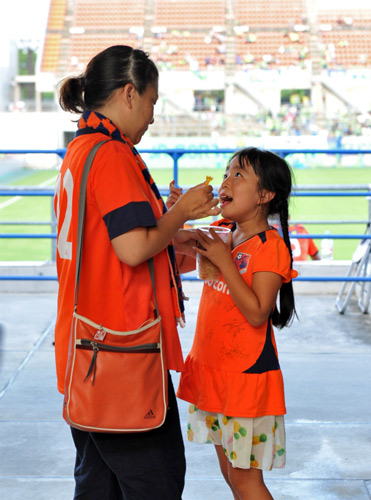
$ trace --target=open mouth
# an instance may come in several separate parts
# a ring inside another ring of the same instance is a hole
[[[232,202],[233,198],[230,197],[224,194],[221,194],[219,198],[220,198],[220,207],[222,207]]]

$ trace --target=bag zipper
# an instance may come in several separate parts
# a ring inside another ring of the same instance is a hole
[[[96,369],[96,364],[97,356],[99,351],[106,351],[126,353],[160,353],[160,343],[149,343],[138,345],[139,346],[123,347],[113,346],[100,343],[92,340],[86,339],[77,339],[76,344],[76,348],[84,349],[93,350],[93,356],[86,376],[84,379],[84,383],[93,371],[92,385],[94,385]]]
[[[90,348],[100,350],[123,352],[160,352],[160,343],[148,343],[134,346],[124,347],[114,346],[101,343],[88,339],[78,339],[76,342],[76,348]]]

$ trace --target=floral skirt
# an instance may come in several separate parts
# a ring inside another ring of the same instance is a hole
[[[286,442],[284,420],[284,416],[266,416],[255,418],[231,417],[216,413],[206,412],[198,409],[195,405],[191,404],[189,408],[187,435],[189,441],[202,444],[209,443],[222,446],[225,454],[231,463],[233,467],[246,469],[253,468],[264,470],[270,470],[274,468],[284,468],[286,459]]]

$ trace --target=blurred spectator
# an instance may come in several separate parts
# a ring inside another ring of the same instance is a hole
[[[314,242],[311,238],[295,238],[295,235],[309,235],[309,233],[302,224],[290,224],[289,227],[289,233],[293,258],[294,261],[306,261],[309,257],[313,260],[322,260],[318,249]],[[279,220],[276,218],[272,218],[274,219],[270,219],[270,225],[278,230],[282,234]]]
[[[319,260],[321,259],[319,251],[317,247],[312,239],[302,238],[295,238],[295,235],[307,235],[309,234],[303,225],[299,224],[289,225],[289,232],[291,243],[292,252],[294,261],[306,261],[309,257],[313,260]]]

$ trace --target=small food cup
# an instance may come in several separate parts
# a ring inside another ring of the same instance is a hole
[[[196,263],[197,277],[203,281],[216,280],[219,278],[220,273],[219,268],[212,263],[208,258],[202,255],[197,253],[196,258]],[[212,238],[210,231],[211,227],[219,237],[225,242],[227,239],[230,229],[226,227],[216,226],[205,226],[197,228],[204,232],[207,236]]]

